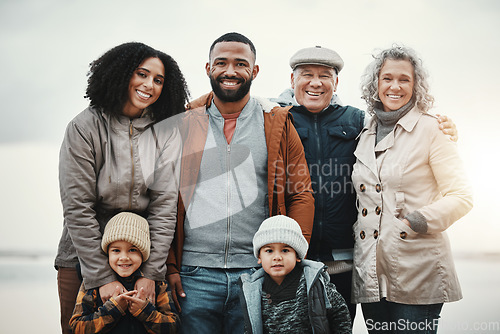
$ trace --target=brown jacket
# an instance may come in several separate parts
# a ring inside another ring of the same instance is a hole
[[[284,108],[276,106],[269,110],[264,110],[264,124],[268,155],[268,201],[270,215],[286,215],[296,220],[301,227],[304,236],[309,242],[311,235],[314,216],[314,201],[309,173],[301,141],[293,125],[291,115],[288,111],[290,107]],[[175,273],[179,271],[182,258],[184,235],[184,222],[186,211],[195,188],[207,133],[208,125],[208,116],[205,112],[206,107],[210,106],[213,96],[211,92],[194,101],[189,105],[181,126],[181,133],[183,140],[183,154],[181,163],[180,196],[178,203],[177,223],[176,230],[167,261],[168,273]]]

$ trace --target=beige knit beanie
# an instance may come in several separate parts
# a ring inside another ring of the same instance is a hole
[[[283,243],[288,245],[296,251],[300,259],[304,259],[308,249],[308,244],[302,233],[301,227],[299,225],[294,219],[283,215],[278,215],[265,219],[254,236],[253,241],[254,255],[258,258],[260,249],[264,246],[271,243]]]
[[[102,239],[101,247],[106,254],[108,253],[108,246],[115,241],[125,241],[129,242],[139,249],[145,262],[148,259],[150,254],[150,240],[149,225],[146,219],[136,214],[129,212],[121,212],[110,219],[106,226]]]

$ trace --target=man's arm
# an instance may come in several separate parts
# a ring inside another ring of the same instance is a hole
[[[298,134],[289,116],[286,121],[287,123],[286,129],[287,133],[287,146],[288,156],[286,169],[287,173],[287,181],[285,197],[287,215],[297,221],[301,227],[305,238],[309,242],[311,237],[314,217],[314,200],[309,171],[302,143]]]

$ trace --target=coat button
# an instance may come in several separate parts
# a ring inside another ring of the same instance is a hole
[[[381,185],[379,184],[377,184],[375,188],[377,193],[380,193],[382,189]]]
[[[362,215],[365,216],[367,215],[367,210],[368,209],[364,208],[362,210]]]
[[[377,239],[379,234],[377,230],[375,230],[373,234],[375,240],[376,239]]]
[[[406,239],[407,235],[407,233],[403,231],[404,232],[400,232],[400,235],[401,239]]]
[[[360,233],[360,238],[363,240],[365,237],[365,233],[366,232],[362,231]]]
[[[361,192],[365,192],[366,190],[366,186],[363,184],[360,185],[360,190]]]
[[[378,205],[375,209],[375,213],[378,215],[380,215],[381,211],[381,209]]]

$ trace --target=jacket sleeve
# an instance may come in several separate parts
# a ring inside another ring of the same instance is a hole
[[[75,334],[105,333],[111,330],[125,313],[118,305],[112,297],[103,305],[97,308],[97,299],[98,297],[96,289],[85,290],[83,284],[82,285],[78,294],[73,314],[70,320],[70,326]]]
[[[156,283],[159,289],[156,300],[156,308],[152,303],[148,302],[142,310],[139,310],[137,314],[132,315],[142,322],[148,333],[156,334],[163,333],[177,333],[179,324],[179,316],[174,312],[175,308],[174,304],[167,291],[167,284],[164,282]]]
[[[81,125],[74,120],[68,124],[60,152],[59,172],[60,191],[65,224],[74,246],[81,265],[83,280],[87,289],[99,287],[115,280],[115,275],[108,264],[107,258],[103,252],[97,251],[101,249],[101,235],[99,223],[96,219],[95,205],[97,200],[96,187],[99,164],[97,160],[101,154],[100,147],[95,147],[94,140],[100,140],[100,138],[93,138],[97,133],[92,134],[89,130],[91,127],[85,124]]]
[[[427,233],[438,233],[444,231],[456,221],[470,211],[473,205],[472,190],[467,178],[465,170],[457,149],[457,144],[450,139],[440,131],[436,129],[432,138],[429,156],[429,163],[435,178],[437,185],[442,197],[430,204],[418,209],[416,216],[424,216],[427,223]]]
[[[178,129],[169,125],[168,128],[163,128],[161,123],[155,131],[168,131],[170,135],[166,139],[163,143],[158,143],[160,152],[157,160],[157,164],[155,168],[153,184],[149,186],[149,195],[150,201],[147,209],[148,213],[148,222],[150,227],[151,247],[150,256],[141,268],[145,277],[157,281],[164,281],[167,269],[166,264],[167,258],[175,231],[177,215],[177,208],[179,185],[180,160],[182,145]]]
[[[289,116],[286,124],[287,138],[287,163],[286,168],[287,178],[285,202],[287,215],[297,221],[301,227],[304,236],[309,243],[311,237],[314,217],[314,200],[309,171],[302,143],[298,134]]]
[[[327,297],[332,307],[327,309],[327,314],[328,322],[330,329],[330,333],[352,333],[352,328],[350,316],[348,308],[343,298],[340,294],[335,288],[333,284],[328,283],[324,286],[326,287]]]

